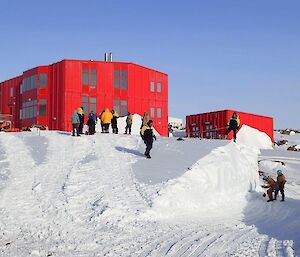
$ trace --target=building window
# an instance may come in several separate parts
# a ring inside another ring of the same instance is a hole
[[[82,69],[82,84],[84,85],[88,85],[89,83],[88,79],[89,77],[89,70],[87,69]]]
[[[91,113],[89,112],[93,111],[94,113],[98,113],[96,112],[97,110],[97,99],[93,97],[88,98],[90,97],[83,96],[82,98],[82,102],[81,106],[83,107],[84,111],[85,112]]]
[[[46,88],[47,86],[47,74],[43,73],[41,73],[40,75],[39,73],[40,84],[40,88]]]
[[[157,84],[157,92],[161,92],[161,83],[159,81]]]
[[[121,116],[126,116],[128,112],[127,104],[127,100],[119,100],[117,99],[113,101],[113,108],[115,111],[116,112]]]
[[[97,84],[97,70],[95,69],[91,69],[90,78],[90,85],[91,87],[95,87]]]
[[[161,108],[157,108],[157,118],[161,118]]]
[[[151,107],[150,110],[150,117],[153,118],[155,117],[155,108]]]
[[[120,71],[116,70],[114,72],[114,88],[120,88]]]
[[[128,87],[128,75],[127,71],[122,71],[122,89],[127,89]]]
[[[46,99],[40,99],[39,102],[39,116],[41,117],[46,116],[46,106],[47,102]]]
[[[13,97],[13,87],[11,87],[10,90],[10,97]]]
[[[28,77],[24,78],[21,86],[21,91],[22,93],[29,90],[36,88],[37,88],[38,82],[38,76],[36,75],[35,75]]]
[[[23,102],[22,105],[22,109],[20,109],[20,119],[26,119],[35,118],[37,115],[37,100],[30,100],[32,101]]]
[[[114,100],[113,103],[113,110],[119,114],[120,114],[120,100]]]
[[[151,92],[155,92],[155,84],[152,80],[150,83],[150,90]]]
[[[123,89],[127,89],[128,87],[128,73],[127,71],[123,71],[115,70],[114,73],[114,88],[119,88],[121,87]],[[121,82],[121,86],[120,84]]]
[[[126,116],[128,112],[127,109],[127,100],[122,100],[121,103],[121,116]]]

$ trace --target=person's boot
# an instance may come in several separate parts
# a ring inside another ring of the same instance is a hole
[[[152,157],[149,155],[150,154],[146,155],[146,158],[150,159]]]
[[[269,199],[269,200],[266,201],[269,202],[273,201],[273,199]]]
[[[285,195],[282,195],[282,199],[281,202],[285,201]]]

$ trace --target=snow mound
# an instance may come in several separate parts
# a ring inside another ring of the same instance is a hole
[[[140,135],[140,129],[142,122],[142,117],[138,114],[133,114],[132,117],[133,117],[133,121],[131,130],[131,134],[134,135]],[[125,133],[126,121],[127,116],[122,117],[118,118],[118,130],[120,134],[121,134]],[[101,132],[101,124],[99,118],[96,127],[96,132]],[[155,135],[159,135],[159,134],[155,129],[155,123],[154,126],[154,133]],[[112,129],[110,125],[110,130],[112,133]]]
[[[200,219],[213,217],[218,218],[237,216],[241,219],[242,211],[247,202],[246,196],[249,191],[255,190],[260,191],[259,184],[258,165],[257,165],[259,149],[230,143],[227,145],[216,149],[193,165],[191,169],[182,176],[167,183],[165,188],[160,191],[158,197],[154,199],[152,209],[145,214],[153,218],[163,219],[168,218],[179,218]]]
[[[243,125],[239,131],[236,140],[237,144],[244,145],[261,149],[273,149],[272,144],[273,146],[273,144],[269,136],[265,133],[246,125]]]
[[[216,149],[193,165],[191,169],[182,176],[176,179],[169,181],[164,188],[160,191],[158,196],[153,202],[153,207],[147,214],[153,217],[160,218],[184,217],[195,218],[230,217],[235,215],[241,218],[243,209],[247,203],[246,195],[250,191],[262,191],[259,185],[258,162],[258,156],[260,153],[260,149],[272,149],[272,142],[266,134],[248,126],[243,125],[239,132],[237,144],[232,142],[225,146]]]

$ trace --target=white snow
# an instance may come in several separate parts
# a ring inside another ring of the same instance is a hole
[[[237,141],[236,139],[237,144],[239,144],[251,146],[261,149],[273,149],[272,146],[273,144],[269,136],[263,132],[259,131],[258,130],[253,128],[246,125],[243,125],[237,134]]]
[[[289,152],[280,148],[263,150],[259,153],[259,148],[269,148],[269,141],[261,134],[252,130],[244,132],[238,135],[238,143],[216,140],[187,139],[179,142],[174,138],[158,138],[151,151],[152,159],[148,160],[143,157],[144,144],[138,135],[118,135],[97,133],[93,136],[70,137],[70,133],[51,131],[12,133],[0,133],[0,256],[150,256],[300,256],[300,225],[298,221],[300,213],[300,158],[298,152]],[[287,178],[286,193],[287,201],[267,203],[261,195],[260,180],[257,172],[259,167],[269,174],[275,175],[273,160],[283,159],[285,163],[284,170]],[[134,118],[134,133],[139,134],[140,116]],[[121,125],[124,121],[120,118],[118,122],[121,134]],[[264,159],[258,168],[257,158]]]

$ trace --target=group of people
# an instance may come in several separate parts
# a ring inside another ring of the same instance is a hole
[[[95,134],[95,127],[98,121],[100,118],[102,133],[109,133],[109,129],[110,125],[111,125],[113,133],[118,134],[118,124],[117,119],[119,118],[119,114],[114,110],[110,111],[107,107],[106,109],[102,111],[100,115],[95,114],[93,110],[89,113],[88,118],[86,125],[88,126],[88,130],[85,134],[91,135]],[[76,136],[74,135],[80,136],[80,134],[84,134],[83,131],[85,116],[83,107],[81,107],[76,110],[74,110],[71,118],[72,128],[72,136]],[[124,135],[125,134],[131,134],[132,120],[132,116],[130,112],[128,112],[126,120],[126,126]]]
[[[277,199],[278,193],[279,192],[280,192],[282,197],[281,201],[285,201],[284,187],[286,182],[286,179],[283,173],[282,169],[277,169],[277,177],[276,181],[270,176],[263,176],[263,180],[265,181],[267,185],[264,187],[268,187],[267,194],[269,198],[266,202],[270,202]],[[263,196],[266,196],[265,192]],[[274,196],[273,198],[273,194],[274,192]]]
[[[102,111],[99,117],[92,111],[89,113],[87,122],[88,130],[87,134],[91,135],[95,134],[95,126],[98,122],[98,118],[100,119],[102,132],[100,133],[109,133],[109,128],[111,124],[113,134],[118,134],[118,122],[119,114],[114,110],[110,111],[107,107],[106,109]],[[153,132],[153,120],[149,120],[149,114],[145,111],[142,119],[142,123],[140,129],[140,134],[146,146],[145,154],[146,158],[151,158],[150,154],[153,144],[154,138],[156,141],[156,137]],[[80,136],[80,134],[84,134],[83,131],[85,116],[83,107],[81,107],[76,110],[74,110],[71,118],[72,128],[72,136],[76,136],[74,135]],[[124,134],[131,134],[132,125],[133,121],[133,117],[129,111],[126,118],[126,125]]]

